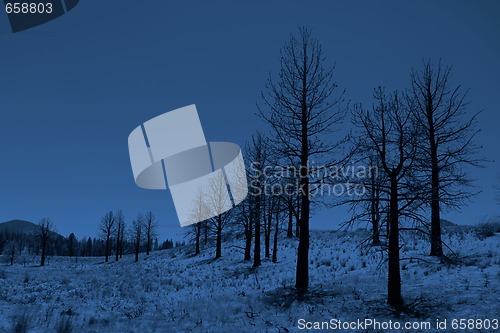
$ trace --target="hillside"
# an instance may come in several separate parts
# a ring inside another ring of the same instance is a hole
[[[310,321],[327,321],[333,318],[348,321],[370,318],[380,321],[389,320],[403,322],[432,322],[443,319],[467,318],[491,319],[500,317],[500,306],[497,298],[500,291],[500,234],[480,240],[472,232],[445,234],[444,239],[456,252],[457,263],[441,264],[436,259],[427,257],[428,243],[421,238],[409,235],[404,236],[407,245],[402,249],[402,257],[422,258],[402,261],[402,287],[405,300],[411,310],[408,314],[398,314],[386,305],[386,269],[379,252],[358,246],[363,236],[361,231],[352,232],[312,231],[311,235],[310,268],[311,291],[303,300],[297,300],[293,290],[296,247],[296,239],[281,239],[278,249],[278,263],[274,264],[267,259],[257,270],[251,269],[251,263],[242,261],[241,240],[225,243],[220,260],[213,260],[214,251],[212,247],[205,248],[199,256],[192,256],[193,248],[188,246],[155,252],[148,256],[141,254],[140,263],[134,263],[133,256],[124,257],[122,261],[103,264],[102,258],[73,258],[53,257],[47,267],[0,266],[0,331],[9,330],[15,323],[26,322],[33,329],[29,332],[55,332],[56,326],[71,323],[74,332],[298,332],[299,319]],[[370,333],[384,330],[369,329]],[[453,332],[448,328],[439,332]]]
[[[37,233],[39,228],[38,225],[35,224],[31,222],[23,220],[11,220],[11,221],[0,223],[0,232],[14,233],[23,234],[30,234]]]
[[[6,222],[0,223],[0,233],[5,232],[9,234],[32,235],[38,235],[40,229],[39,225],[28,221],[22,220],[12,220]],[[52,237],[61,238],[66,238],[52,229],[51,233]]]

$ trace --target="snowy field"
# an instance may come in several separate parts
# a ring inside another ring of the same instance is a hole
[[[103,263],[103,258],[73,258],[51,257],[46,267],[35,267],[35,260],[25,266],[21,263],[6,265],[7,258],[0,258],[0,332],[15,332],[14,327],[28,326],[31,332],[300,332],[299,319],[309,322],[322,322],[336,319],[347,321],[369,318],[379,321],[423,322],[428,321],[434,324],[437,319],[448,319],[448,328],[439,332],[453,332],[450,325],[452,319],[500,319],[500,234],[480,240],[470,231],[447,233],[442,238],[457,254],[457,262],[439,263],[437,259],[426,256],[430,245],[422,238],[406,235],[401,257],[414,259],[402,261],[402,293],[408,308],[407,313],[398,314],[386,305],[386,266],[377,250],[358,246],[363,236],[361,231],[352,232],[312,231],[311,236],[310,261],[310,276],[311,292],[299,301],[293,292],[297,240],[293,239],[282,239],[279,244],[277,264],[265,258],[261,267],[256,270],[251,270],[251,263],[242,261],[242,239],[224,243],[221,259],[213,261],[214,247],[205,247],[200,256],[192,257],[193,247],[189,246],[156,252],[148,256],[141,254],[139,263],[134,263],[133,255],[116,262]],[[364,330],[331,330],[337,332],[378,332],[382,329],[365,328]],[[461,332],[487,332],[492,330],[481,329]]]

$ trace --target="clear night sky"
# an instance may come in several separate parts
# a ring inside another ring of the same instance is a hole
[[[160,222],[160,239],[171,238],[183,232],[178,223],[169,192],[144,190],[135,186],[128,157],[127,137],[134,128],[154,116],[185,105],[196,104],[208,140],[233,142],[243,145],[255,131],[267,128],[255,115],[255,106],[269,72],[277,73],[277,53],[291,33],[295,33],[299,24],[309,25],[322,43],[329,63],[337,62],[336,79],[351,101],[370,105],[372,89],[377,85],[384,85],[389,89],[404,89],[408,84],[411,67],[420,68],[423,58],[443,59],[444,64],[454,64],[454,82],[470,88],[470,112],[484,110],[479,119],[480,133],[478,143],[484,146],[480,156],[496,161],[472,173],[483,192],[459,213],[445,213],[443,217],[459,223],[476,223],[499,212],[492,187],[499,171],[500,117],[498,96],[500,92],[500,2],[496,1],[376,1],[251,1],[167,1],[98,0],[82,1],[69,13],[47,24],[16,34],[11,33],[5,12],[0,12],[0,221],[24,219],[36,222],[43,217],[50,216],[63,236],[73,232],[79,237],[97,235],[97,226],[106,211],[123,208],[128,222],[140,211],[153,210]],[[311,228],[334,228],[347,217],[345,207],[333,210],[324,210],[313,217]]]

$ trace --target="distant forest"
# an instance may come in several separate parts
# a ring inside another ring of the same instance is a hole
[[[20,228],[14,232],[11,228],[1,228],[2,224],[0,224],[0,255],[7,257],[9,262],[23,260],[22,257],[40,256],[42,251],[42,243],[41,226],[25,221],[11,221],[6,223],[17,222],[32,225],[28,228]],[[101,238],[93,237],[78,239],[73,232],[67,238],[55,232],[51,231],[49,239],[46,245],[46,256],[92,257],[104,257],[106,252],[106,240]],[[152,242],[151,250],[155,251],[162,250],[184,245],[184,242],[176,242],[168,239],[160,243],[156,236]],[[124,238],[122,248],[122,254],[134,254],[135,248],[133,241]],[[146,252],[146,244],[141,244],[140,248],[140,252]],[[110,255],[115,255],[116,248],[110,249]]]

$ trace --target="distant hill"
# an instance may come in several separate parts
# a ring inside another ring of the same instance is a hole
[[[38,234],[40,227],[36,224],[28,221],[22,220],[13,220],[1,223],[0,224],[0,233],[5,232],[9,234],[22,234],[29,235]],[[56,232],[52,233],[57,237],[64,237]]]
[[[39,229],[39,226],[31,222],[23,220],[11,220],[11,221],[0,223],[0,232],[14,233],[25,234],[30,234],[37,233]]]

